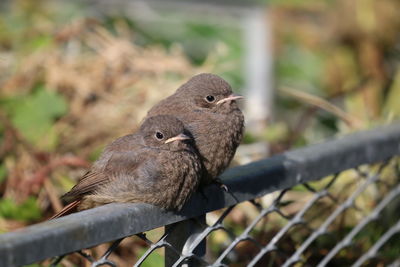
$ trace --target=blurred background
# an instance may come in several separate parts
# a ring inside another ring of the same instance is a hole
[[[351,132],[390,123],[400,117],[400,2],[395,0],[323,0],[301,1],[297,0],[243,1],[228,0],[204,1],[164,1],[92,0],[88,1],[2,0],[0,7],[0,232],[7,232],[44,220],[63,207],[59,197],[70,189],[101,152],[104,146],[115,138],[135,131],[149,108],[161,99],[169,95],[192,76],[202,72],[216,73],[226,79],[236,91],[247,96],[242,106],[246,115],[246,135],[233,164],[244,164],[254,160]],[[134,259],[131,254],[141,254],[143,244],[136,240],[122,247],[117,262],[130,265]],[[62,264],[69,266],[79,265],[79,259],[72,258]],[[151,266],[157,266],[157,258]]]

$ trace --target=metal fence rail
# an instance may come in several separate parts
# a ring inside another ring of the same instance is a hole
[[[114,265],[108,258],[123,238],[136,234],[146,242],[149,249],[135,262],[138,266],[154,253],[165,247],[165,263],[169,266],[179,266],[184,263],[197,266],[221,266],[233,264],[256,266],[290,266],[296,263],[306,266],[342,266],[381,263],[399,266],[400,258],[400,161],[396,156],[400,155],[400,123],[370,131],[362,132],[290,152],[228,170],[221,177],[232,193],[224,193],[218,186],[209,186],[204,190],[205,197],[197,193],[179,213],[167,212],[145,204],[112,204],[74,214],[28,227],[19,231],[0,235],[0,266],[18,266],[69,253],[110,241],[118,240],[98,261],[88,255],[80,253],[95,266],[105,264]],[[158,241],[152,242],[142,233],[165,225],[165,233]],[[222,242],[216,241],[218,248],[210,249],[206,247],[206,240],[219,240],[217,234],[224,237]],[[231,222],[237,222],[243,226],[241,230],[235,229]],[[205,214],[211,212],[206,224]],[[247,201],[261,197],[255,201]]]

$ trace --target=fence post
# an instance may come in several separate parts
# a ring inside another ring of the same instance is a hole
[[[201,216],[165,226],[165,232],[168,233],[166,240],[170,245],[183,255],[188,255],[185,253],[192,252],[197,256],[201,258],[205,256],[206,250],[206,240],[202,240],[198,246],[192,251],[191,248],[198,242],[197,237],[202,233],[206,226],[206,214],[201,215]],[[179,260],[180,256],[176,254],[177,253],[167,247],[165,249],[165,266],[167,267],[172,266]],[[185,261],[185,266],[199,266],[198,262],[195,260],[191,260],[189,261]]]

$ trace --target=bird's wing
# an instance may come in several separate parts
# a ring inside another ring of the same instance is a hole
[[[99,186],[104,184],[108,182],[108,178],[104,173],[96,171],[97,170],[91,170],[86,173],[72,189],[61,197],[66,200],[73,200],[78,199],[82,196],[93,191]]]
[[[103,159],[104,163],[100,166],[95,164],[94,165],[91,170],[87,172],[71,190],[62,197],[68,201],[79,199],[84,195],[90,193],[94,191],[101,186],[108,183],[112,179],[122,172],[128,175],[133,175],[138,166],[141,162],[141,152],[139,148],[138,150],[128,151],[122,151],[110,152],[107,156],[107,160]]]

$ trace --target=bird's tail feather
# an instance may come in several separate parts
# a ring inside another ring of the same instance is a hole
[[[52,216],[49,220],[50,220],[61,217],[68,214],[72,213],[76,207],[80,204],[81,201],[79,200],[75,200],[66,206],[59,212]]]

